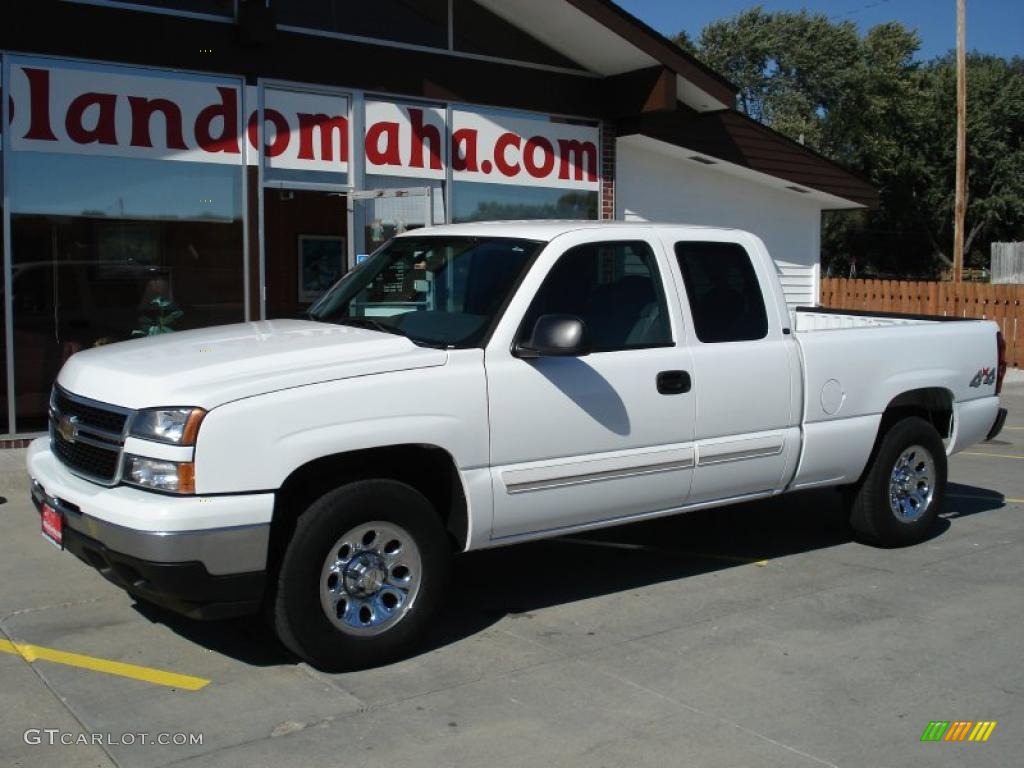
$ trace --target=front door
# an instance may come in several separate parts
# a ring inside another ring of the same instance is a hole
[[[681,335],[681,320],[661,248],[655,240],[638,235],[637,229],[602,230],[600,242],[588,242],[595,234],[583,232],[559,238],[541,254],[488,345],[485,358],[489,398],[494,505],[493,538],[497,539],[614,520],[679,507],[687,501],[694,460],[694,399],[684,384],[692,367],[688,350],[675,342]],[[521,359],[512,352],[514,342],[528,335],[536,319],[543,314],[571,314],[584,319],[592,338],[593,354],[578,358]]]
[[[264,190],[264,242],[266,265],[266,319],[299,317],[329,287],[341,277],[347,269],[348,239],[346,196],[343,191],[300,189],[267,186]]]

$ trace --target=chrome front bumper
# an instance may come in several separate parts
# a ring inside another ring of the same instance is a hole
[[[263,570],[266,566],[270,528],[269,524],[262,524],[192,531],[166,532],[141,531],[117,525],[83,514],[76,506],[48,493],[40,483],[33,478],[31,496],[38,510],[44,502],[63,514],[65,527],[102,544],[109,549],[134,558],[161,563],[198,562],[214,575]]]
[[[132,594],[194,618],[216,618],[256,611],[263,596],[274,494],[257,494],[220,497],[173,497],[126,487],[108,488],[91,483],[69,472],[50,451],[44,437],[30,445],[27,463],[32,482],[31,496],[38,511],[45,503],[62,514],[64,525],[64,548]]]

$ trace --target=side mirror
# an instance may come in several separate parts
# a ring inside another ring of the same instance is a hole
[[[581,357],[591,354],[591,344],[589,333],[583,320],[573,315],[541,315],[537,320],[531,335],[526,341],[517,343],[512,352],[518,358],[530,359],[549,356],[556,357]]]

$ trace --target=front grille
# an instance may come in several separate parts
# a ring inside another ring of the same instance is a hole
[[[71,398],[60,389],[56,389],[54,395],[54,407],[62,414],[76,417],[81,425],[95,428],[118,435],[122,433],[127,416],[126,413],[107,409],[87,404]]]
[[[55,387],[51,401],[50,426],[50,438],[52,450],[59,460],[75,473],[104,484],[114,484],[117,480],[123,445],[123,433],[131,411],[78,397]]]
[[[51,442],[54,453],[71,469],[105,483],[112,483],[116,476],[120,453],[120,446],[113,446],[109,449],[77,440],[73,443],[65,440],[58,432],[54,431]]]

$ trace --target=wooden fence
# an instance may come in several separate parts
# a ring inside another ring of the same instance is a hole
[[[991,320],[999,324],[1007,345],[1007,362],[1013,367],[1024,367],[1024,285],[996,285],[981,283],[921,282],[884,280],[864,280],[833,278],[822,278],[821,305],[831,308],[979,318]]]

